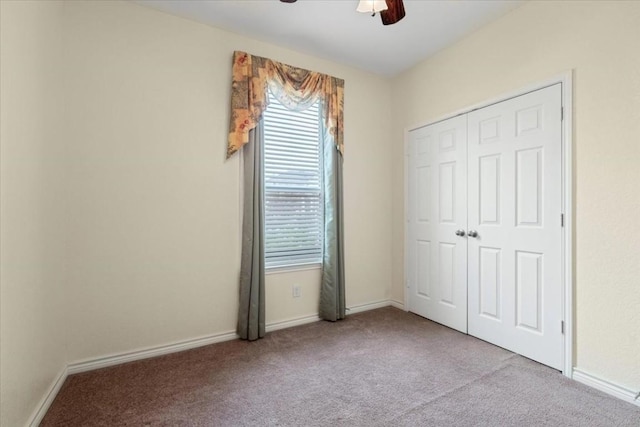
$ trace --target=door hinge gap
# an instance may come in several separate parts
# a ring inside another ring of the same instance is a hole
[[[561,227],[564,227],[564,214],[561,214]]]
[[[565,325],[564,321],[561,321],[561,333],[564,334],[565,332]]]
[[[564,107],[561,107],[561,121],[565,120],[564,119]]]

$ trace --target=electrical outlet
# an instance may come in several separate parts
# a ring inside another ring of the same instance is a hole
[[[293,285],[292,290],[293,296],[294,298],[298,298],[301,297],[301,286],[299,285]]]

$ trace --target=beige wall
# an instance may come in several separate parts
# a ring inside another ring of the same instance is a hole
[[[74,220],[69,230],[69,362],[235,330],[236,325],[240,240],[239,158],[225,159],[232,50],[241,50],[345,78],[345,193],[347,305],[379,301],[387,298],[391,274],[391,224],[390,103],[390,82],[379,77],[125,2],[68,2],[66,8],[66,29],[69,129],[69,210]],[[317,314],[319,275],[317,270],[267,275],[267,319],[270,323]],[[293,283],[302,285],[302,297],[294,300],[291,290]]]
[[[640,2],[561,2],[530,2],[399,76],[393,80],[394,141],[393,204],[393,279],[392,298],[403,301],[403,130],[408,127],[536,82],[570,69],[574,71],[574,122],[575,300],[576,337],[575,365],[592,374],[635,390],[640,389],[640,288],[638,280],[640,273],[640,200],[638,189],[640,178],[640,54]]]
[[[65,259],[64,255],[65,195],[63,190],[65,145],[62,136],[62,91],[60,69],[62,53],[62,20],[63,4],[58,2],[13,2],[1,1],[0,6],[0,92],[0,256],[1,260],[0,279],[0,374],[1,426],[23,425],[66,364],[65,343],[64,294]]]
[[[224,160],[232,51],[241,50],[345,78],[345,194],[347,305],[352,306],[387,299],[391,274],[391,206],[390,81],[374,75],[192,22],[127,2],[2,2],[2,425],[22,425],[28,420],[65,364],[199,337],[235,331],[239,266],[240,216],[239,157]],[[276,323],[317,314],[320,273],[317,269],[267,275],[267,322]],[[302,297],[293,299],[291,289],[294,284],[302,286]]]
[[[345,78],[345,191],[347,306],[392,299],[403,301],[403,129],[415,124],[568,70],[574,69],[574,159],[576,244],[576,366],[605,379],[636,389],[640,388],[640,322],[639,197],[637,193],[640,122],[639,2],[531,2],[391,81],[347,67],[123,2],[2,2],[1,208],[2,258],[1,285],[1,323],[2,425],[21,425],[28,419],[58,373],[67,363],[234,330],[237,299],[240,224],[239,157],[224,161],[231,55],[236,48]],[[267,319],[270,323],[317,314],[318,269],[267,275]],[[291,285],[302,285],[302,299],[292,299]]]

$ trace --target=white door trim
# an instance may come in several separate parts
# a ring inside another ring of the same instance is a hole
[[[562,371],[565,376],[572,378],[573,374],[573,337],[574,327],[573,300],[574,290],[573,267],[573,224],[574,220],[573,205],[573,161],[572,150],[573,140],[572,135],[573,123],[572,100],[572,70],[569,70],[549,78],[500,95],[488,100],[462,108],[454,112],[412,125],[404,129],[404,261],[404,307],[407,311],[409,306],[408,299],[410,295],[407,291],[408,281],[408,261],[409,241],[408,212],[409,142],[409,132],[418,128],[434,124],[443,120],[519,96],[559,83],[562,83],[562,106],[563,110],[562,131],[562,207],[564,215],[564,226],[562,234],[562,258],[564,298],[563,304],[564,338],[564,366]]]

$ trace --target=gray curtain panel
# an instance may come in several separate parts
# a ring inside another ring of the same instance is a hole
[[[249,143],[243,146],[244,188],[242,247],[239,305],[237,332],[241,339],[256,340],[265,336],[265,279],[264,256],[264,225],[263,170],[264,155],[263,132],[263,125],[261,120],[257,127],[249,132]]]
[[[323,268],[320,298],[319,316],[324,320],[335,321],[344,318],[346,309],[345,302],[344,246],[343,209],[343,194],[342,187],[343,179],[342,170],[343,158],[335,143],[334,139],[325,131],[322,125],[324,145],[324,214],[325,226]]]

